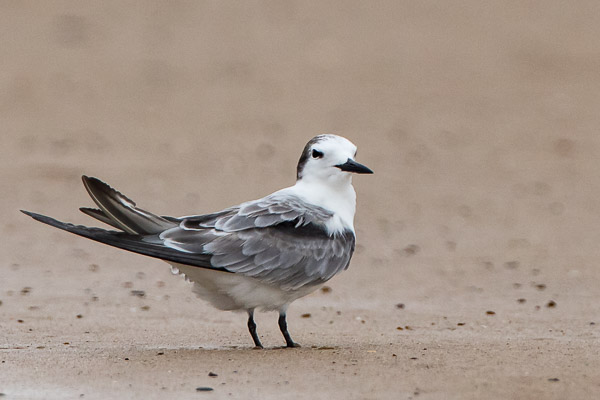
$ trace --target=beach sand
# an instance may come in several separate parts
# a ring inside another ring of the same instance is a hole
[[[0,3],[0,110],[1,150],[0,391],[8,399],[122,398],[141,399],[587,399],[600,397],[600,279],[598,233],[600,222],[600,71],[600,8],[595,1],[497,2],[491,4],[470,0],[446,2],[273,1],[231,2],[7,2]],[[357,160],[375,170],[374,176],[355,176],[357,248],[349,269],[327,283],[327,288],[291,304],[288,315],[289,330],[302,349],[283,349],[275,313],[258,314],[257,325],[266,350],[253,350],[245,315],[217,311],[192,295],[191,284],[171,274],[166,263],[104,246],[37,223],[17,211],[22,208],[79,224],[95,224],[76,208],[93,205],[79,180],[82,174],[99,177],[154,213],[176,216],[205,213],[259,197],[294,183],[296,162],[305,143],[320,132],[346,136],[359,147]]]

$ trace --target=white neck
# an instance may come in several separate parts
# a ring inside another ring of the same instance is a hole
[[[339,233],[347,229],[354,231],[354,218],[356,206],[356,194],[352,185],[351,176],[349,176],[345,179],[339,179],[324,181],[320,179],[308,179],[304,178],[297,181],[295,185],[287,189],[309,203],[326,209],[334,213],[333,219],[327,224],[327,228],[330,234]]]

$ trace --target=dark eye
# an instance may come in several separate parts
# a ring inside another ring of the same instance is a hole
[[[322,158],[324,154],[321,152],[315,149],[313,149],[312,152],[312,157],[315,158]]]

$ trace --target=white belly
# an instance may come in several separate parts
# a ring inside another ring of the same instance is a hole
[[[237,310],[244,311],[255,308],[265,311],[271,311],[276,310],[285,311],[290,303],[316,290],[321,285],[315,285],[294,290],[288,291],[261,282],[253,278],[237,274],[172,263],[173,272],[181,274],[194,283],[193,291],[202,299],[207,301],[218,309],[232,311]]]

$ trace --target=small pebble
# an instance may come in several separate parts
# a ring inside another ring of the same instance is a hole
[[[537,284],[535,285],[534,285],[537,289],[541,291],[546,289],[546,285],[544,284]]]
[[[304,313],[306,314],[302,314],[301,317],[304,318],[310,318],[311,316],[311,314],[309,313]]]
[[[557,382],[560,380],[557,378],[549,378],[548,381],[553,382]]]
[[[461,322],[457,323],[457,326],[463,326],[466,324],[464,322]]]
[[[526,302],[526,299],[524,298],[519,298],[517,301],[517,302],[522,304]]]
[[[81,314],[79,314],[75,316],[77,317],[75,318],[79,319],[83,318],[83,315]]]
[[[396,308],[400,309],[404,309],[405,308],[405,304],[403,303],[397,303],[396,306]]]
[[[145,296],[145,291],[141,290],[131,290],[130,293],[132,296],[143,297]]]
[[[18,319],[17,322],[20,323],[24,323],[24,320],[20,319]]]
[[[557,305],[555,301],[551,300],[546,304],[546,307],[551,308],[557,307],[555,306]]]
[[[486,311],[486,314],[489,315],[494,315],[497,314],[493,311]]]
[[[208,376],[211,377],[217,377],[218,375],[218,374],[211,372],[209,372]]]
[[[31,292],[32,288],[30,287],[25,287],[23,289],[22,287],[20,294],[26,296],[24,295],[28,295]]]
[[[401,331],[405,329],[404,328],[400,326],[399,325],[396,329]]]
[[[206,392],[213,391],[214,389],[210,387],[198,387],[197,386],[196,391],[201,392]]]
[[[139,308],[143,311],[148,311],[150,308],[150,306],[146,305],[142,306]]]
[[[330,293],[332,291],[331,287],[327,286],[323,286],[321,289],[322,293]]]

